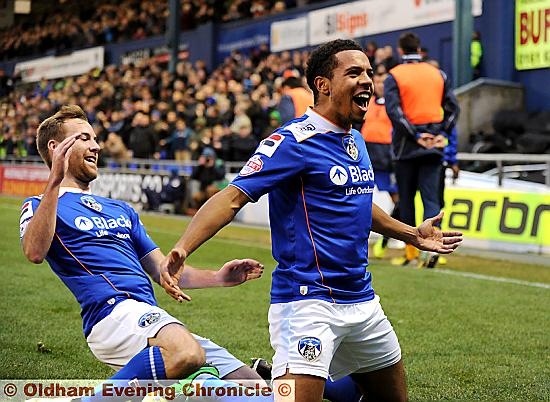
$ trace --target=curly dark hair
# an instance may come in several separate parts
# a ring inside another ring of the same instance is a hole
[[[363,49],[357,42],[350,40],[337,39],[322,45],[312,52],[307,63],[306,71],[305,71],[307,82],[313,92],[314,98],[314,102],[316,105],[318,98],[318,91],[315,86],[314,81],[317,76],[325,77],[331,79],[333,72],[337,65],[337,60],[335,56],[338,52],[349,50],[356,50],[363,51]]]

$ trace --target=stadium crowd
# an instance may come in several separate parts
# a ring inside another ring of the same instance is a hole
[[[51,80],[42,80],[34,85],[16,87],[0,105],[2,125],[2,155],[36,155],[35,134],[38,122],[55,111],[62,104],[77,103],[82,105],[103,144],[106,155],[120,159],[133,158],[154,158],[186,160],[198,158],[204,147],[209,146],[215,149],[219,158],[228,161],[245,161],[259,141],[281,124],[280,117],[276,110],[281,94],[282,83],[290,76],[301,76],[307,52],[284,52],[278,55],[269,53],[265,47],[248,57],[235,53],[210,73],[201,61],[194,63],[183,61],[177,65],[175,74],[169,73],[165,65],[153,59],[147,59],[136,65],[107,66],[80,76]]]
[[[71,49],[140,39],[165,33],[168,12],[168,0],[159,1],[147,0],[125,0],[118,2],[110,0],[93,0],[86,2],[64,2],[58,6],[52,5],[48,9],[33,13],[29,16],[16,18],[16,23],[8,29],[0,31],[0,60],[7,60],[34,55],[59,54]],[[226,22],[260,17],[284,11],[306,1],[298,2],[290,0],[243,0],[218,2],[211,0],[181,0],[181,30],[190,30],[207,22]]]
[[[122,160],[129,158],[143,158],[197,160],[205,146],[214,148],[219,158],[225,161],[245,161],[258,143],[282,123],[279,108],[284,83],[297,78],[303,82],[304,63],[308,55],[308,51],[296,51],[273,54],[263,45],[249,56],[235,52],[213,71],[208,71],[203,62],[182,61],[177,65],[175,75],[168,72],[166,64],[153,59],[147,59],[135,65],[110,65],[101,70],[97,69],[80,76],[49,80],[44,79],[33,85],[8,87],[5,80],[0,83],[4,97],[0,102],[0,118],[2,122],[2,137],[0,141],[0,157],[36,155],[35,135],[38,122],[55,111],[62,104],[77,103],[83,106],[102,143],[103,155]],[[374,63],[388,68],[396,62],[385,46],[373,52],[380,59],[373,59]]]
[[[164,62],[149,59],[136,64],[106,66],[103,70],[94,70],[80,76],[41,81],[30,85],[16,85],[17,77],[9,77],[0,69],[0,119],[1,123],[0,158],[12,155],[21,157],[37,155],[35,135],[38,122],[50,115],[62,104],[77,103],[83,106],[101,141],[104,155],[117,159],[142,158],[197,160],[206,146],[214,148],[219,159],[226,161],[245,161],[260,141],[282,123],[282,116],[287,120],[289,110],[279,104],[285,92],[284,81],[307,88],[303,76],[307,51],[284,52],[272,55],[265,44],[247,56],[235,52],[212,71],[208,71],[203,62],[182,61],[177,66],[175,74],[169,73]],[[0,33],[0,59],[11,59],[34,54],[44,55],[85,46],[137,39],[164,33],[169,2],[125,0],[118,2],[107,0],[93,0],[85,3],[61,2],[37,11],[26,19],[16,20],[16,24]],[[184,30],[209,21],[230,21],[260,17],[314,1],[243,0],[228,2],[216,2],[208,0],[181,0],[181,26]],[[391,46],[378,47],[370,41],[365,48],[372,64],[384,64],[388,69],[395,64]]]

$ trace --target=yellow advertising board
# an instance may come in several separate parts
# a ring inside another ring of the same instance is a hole
[[[443,230],[457,230],[462,232],[466,238],[535,245],[545,247],[550,246],[550,191],[546,193],[532,193],[502,190],[491,190],[469,189],[448,187],[445,191],[445,215],[442,227]],[[418,195],[416,199],[417,222],[421,222],[422,216],[422,201]]]
[[[517,70],[536,69],[550,67],[550,0],[516,0],[515,15],[515,66]]]

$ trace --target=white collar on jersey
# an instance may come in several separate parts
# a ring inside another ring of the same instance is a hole
[[[91,190],[83,190],[79,188],[73,187],[60,187],[58,196],[61,197],[63,194],[68,193],[74,193],[91,194]]]
[[[309,106],[305,114],[307,118],[301,121],[289,124],[286,128],[292,132],[298,142],[301,142],[317,134],[332,132],[337,133],[349,133],[352,129],[346,130],[336,125],[320,114],[311,109]]]
[[[311,107],[308,107],[306,113],[314,122],[320,132],[348,133],[351,131],[351,128],[347,130],[341,127],[336,125],[322,115],[313,110]]]

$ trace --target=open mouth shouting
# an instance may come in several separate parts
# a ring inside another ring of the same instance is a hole
[[[352,99],[355,104],[364,112],[366,112],[368,107],[368,104],[372,96],[372,91],[364,90],[355,94]]]

